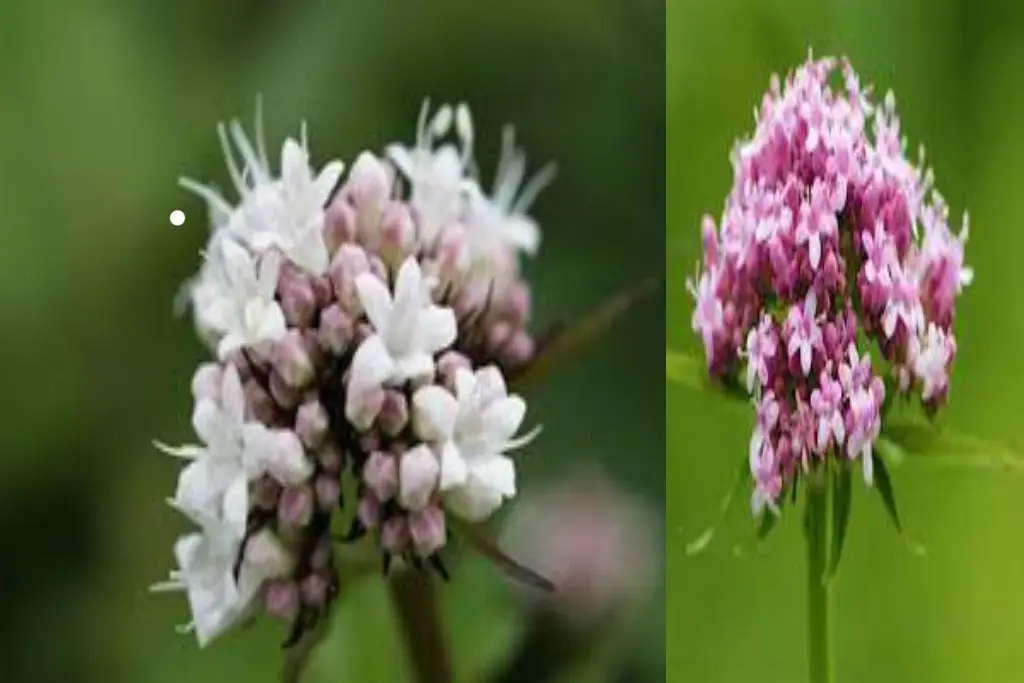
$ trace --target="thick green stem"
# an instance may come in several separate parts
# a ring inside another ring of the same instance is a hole
[[[412,675],[412,680],[418,683],[452,683],[453,677],[447,644],[437,604],[435,587],[431,576],[426,572],[407,570],[395,574],[388,582],[403,638]]]
[[[824,466],[818,466],[808,475],[806,490],[805,531],[807,547],[808,577],[808,639],[809,683],[834,683],[831,655],[831,635],[829,611],[829,583],[825,580],[828,564],[831,525],[830,521],[828,472]]]

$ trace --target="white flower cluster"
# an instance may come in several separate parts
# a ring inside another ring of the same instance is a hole
[[[351,537],[375,534],[387,563],[395,557],[420,567],[425,559],[440,567],[437,554],[446,543],[445,513],[483,521],[516,492],[515,466],[508,454],[536,436],[517,437],[527,409],[523,399],[507,392],[505,376],[527,365],[534,351],[528,330],[529,289],[519,274],[519,252],[536,253],[540,229],[525,212],[552,173],[546,169],[523,187],[525,160],[508,131],[493,193],[485,194],[474,173],[472,124],[468,108],[443,106],[431,118],[424,104],[414,146],[389,145],[384,159],[363,151],[339,188],[345,165],[331,160],[319,172],[311,167],[306,134],[283,143],[279,172],[270,168],[259,115],[253,144],[237,122],[218,129],[237,199],[234,204],[210,187],[185,179],[181,184],[207,201],[213,226],[200,271],[187,288],[196,326],[218,357],[198,369],[192,383],[195,405],[192,423],[201,444],[158,448],[187,461],[171,504],[200,528],[175,544],[178,569],[154,590],[186,590],[192,612],[190,626],[202,646],[253,611],[257,604],[293,625],[289,643],[323,617],[339,585],[329,528],[342,511],[345,477],[351,477],[359,498],[351,516]]]

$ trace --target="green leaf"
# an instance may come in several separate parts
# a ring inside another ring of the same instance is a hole
[[[925,555],[925,547],[907,537],[901,522],[890,476],[886,467],[884,460],[876,455],[873,455],[874,478],[874,487],[878,490],[887,513],[897,532],[914,554]]]
[[[756,533],[756,537],[759,542],[763,542],[775,527],[780,516],[772,511],[766,509],[763,513]]]
[[[519,390],[548,376],[553,368],[560,363],[579,355],[604,335],[619,319],[639,302],[658,291],[659,278],[650,278],[613,296],[574,324],[557,328],[539,343],[536,355],[516,373],[509,374],[509,384],[512,389]]]
[[[683,352],[666,350],[666,375],[668,379],[683,385],[691,389],[699,391],[705,389],[707,385],[707,372],[705,364],[697,358]]]
[[[825,580],[831,580],[837,572],[844,545],[852,501],[852,481],[851,468],[848,462],[842,461],[836,464],[832,471],[832,523],[831,546],[829,564]]]
[[[927,422],[903,419],[889,421],[883,429],[883,436],[890,454],[895,451],[904,456],[929,463],[990,469],[1007,469],[1013,471],[1024,472],[1024,458],[1001,444],[990,442],[968,435],[941,428]]]
[[[720,505],[719,519],[695,539],[686,545],[685,551],[688,556],[694,556],[700,554],[709,546],[715,534],[717,525],[723,521],[731,510],[733,503],[737,496],[742,494],[743,490],[747,487],[750,481],[750,468],[748,460],[745,455],[741,460],[733,485],[723,498]]]

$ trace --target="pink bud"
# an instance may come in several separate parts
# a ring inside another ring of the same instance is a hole
[[[324,238],[329,252],[333,254],[344,244],[352,242],[355,238],[356,232],[356,211],[350,204],[340,197],[331,202],[325,213]]]
[[[308,485],[301,485],[286,488],[282,491],[278,507],[278,519],[284,525],[296,528],[306,527],[311,520],[314,509],[313,493]]]
[[[379,522],[381,502],[371,493],[365,493],[359,501],[357,508],[357,513],[360,523],[367,529],[375,529]]]
[[[329,537],[326,537],[317,542],[310,556],[309,562],[310,566],[313,570],[321,570],[329,567],[333,558],[333,543]]]
[[[409,532],[407,523],[404,517],[400,516],[394,516],[383,523],[381,530],[381,544],[384,550],[393,554],[399,554],[405,550],[409,542]]]
[[[321,608],[325,606],[330,585],[328,579],[318,572],[314,572],[303,579],[300,585],[300,589],[303,605],[315,608]]]
[[[456,374],[459,369],[472,370],[472,365],[470,360],[467,356],[455,351],[450,351],[443,354],[439,359],[437,363],[437,370],[439,377],[446,388],[454,392],[454,379]]]
[[[328,416],[323,406],[317,400],[311,400],[300,405],[296,413],[295,426],[295,431],[302,443],[309,449],[314,450],[322,444],[328,432],[329,426]]]
[[[318,339],[323,348],[337,354],[344,353],[354,335],[354,324],[351,317],[338,304],[334,304],[321,311]]]
[[[432,556],[446,544],[446,529],[444,512],[434,504],[417,513],[410,515],[408,523],[409,534],[418,555],[424,558]]]
[[[274,425],[278,418],[277,406],[271,396],[255,378],[246,381],[244,388],[245,404],[246,408],[245,412],[248,419],[258,421],[266,425]]]
[[[299,391],[290,386],[281,378],[279,374],[275,371],[270,374],[269,381],[270,392],[276,404],[283,410],[289,411],[295,408],[298,404],[300,397]]]
[[[281,492],[281,485],[268,474],[256,480],[253,486],[253,492],[252,496],[254,505],[261,510],[268,512],[275,510],[277,508]]]
[[[398,470],[396,456],[380,451],[374,451],[367,460],[363,470],[363,480],[367,486],[374,494],[378,501],[386,502],[392,498],[397,491],[398,483]]]
[[[265,363],[261,364],[261,358],[253,349],[245,350],[238,348],[229,353],[226,359],[226,364],[234,367],[238,372],[240,378],[243,382],[253,375],[253,362],[261,369],[265,368]]]
[[[324,474],[317,477],[314,484],[315,491],[318,505],[321,510],[328,512],[338,508],[341,489],[338,477]]]
[[[393,264],[400,263],[405,254],[412,248],[415,238],[415,226],[411,215],[405,204],[400,202],[389,202],[384,210],[381,219],[381,253],[385,255],[388,261]]]
[[[316,296],[309,277],[292,266],[287,268],[282,267],[278,284],[278,293],[282,310],[288,324],[293,327],[305,327],[313,321],[317,308]]]
[[[315,368],[306,343],[301,333],[297,330],[289,330],[284,337],[273,345],[271,355],[274,371],[287,386],[293,389],[301,389],[307,386],[313,380],[315,373]]]
[[[364,452],[370,452],[379,448],[380,444],[380,434],[375,431],[371,431],[360,436],[360,446]],[[383,402],[383,391],[379,391],[380,402],[381,406]],[[379,409],[378,407],[377,413],[379,413]]]
[[[408,401],[402,392],[394,390],[386,390],[378,419],[381,429],[389,436],[397,436],[408,424],[409,416]]]
[[[367,252],[357,245],[345,243],[339,247],[330,266],[328,273],[336,296],[339,302],[346,310],[351,311],[360,309],[355,289],[355,279],[359,275],[370,271],[370,264]]]
[[[349,173],[349,177],[344,189],[344,194],[358,210],[376,210],[379,205],[388,199],[391,193],[392,185],[392,176],[387,166],[372,153],[365,151],[358,156]]]
[[[509,364],[513,366],[519,366],[524,365],[530,361],[533,357],[535,349],[535,345],[529,334],[522,330],[515,333],[506,344],[502,354]]]
[[[309,281],[314,294],[317,308],[321,309],[331,304],[334,298],[333,288],[329,277],[325,275],[316,277],[310,277]]]
[[[505,300],[505,311],[513,325],[520,326],[524,325],[529,320],[531,313],[531,291],[528,285],[522,281],[517,281],[509,287]]]
[[[504,321],[498,321],[493,324],[487,332],[487,339],[488,349],[495,353],[502,351],[514,332],[513,331],[510,324]]]
[[[438,264],[443,273],[453,275],[463,272],[469,264],[470,253],[465,228],[458,223],[445,229],[441,234],[438,245]]]
[[[340,472],[343,461],[343,457],[341,452],[333,442],[328,441],[322,447],[317,456],[317,458],[320,468],[326,473],[336,475]]]
[[[220,397],[223,372],[222,367],[216,363],[204,363],[198,367],[192,378],[191,385],[191,390],[194,398],[197,402],[203,399],[218,401]]]
[[[283,580],[271,580],[266,585],[264,601],[266,611],[271,616],[291,623],[298,615],[300,607],[298,586],[293,581]]]

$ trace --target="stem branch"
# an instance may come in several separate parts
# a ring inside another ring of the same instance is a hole
[[[808,643],[809,683],[834,683],[831,655],[831,635],[829,611],[829,584],[826,580],[830,540],[829,479],[826,467],[822,465],[815,468],[808,477],[806,491],[805,532],[807,547],[808,577]]]
[[[453,678],[448,649],[436,601],[436,590],[430,573],[413,570],[395,572],[388,582],[389,588],[412,671],[414,681],[418,683],[452,683]]]

